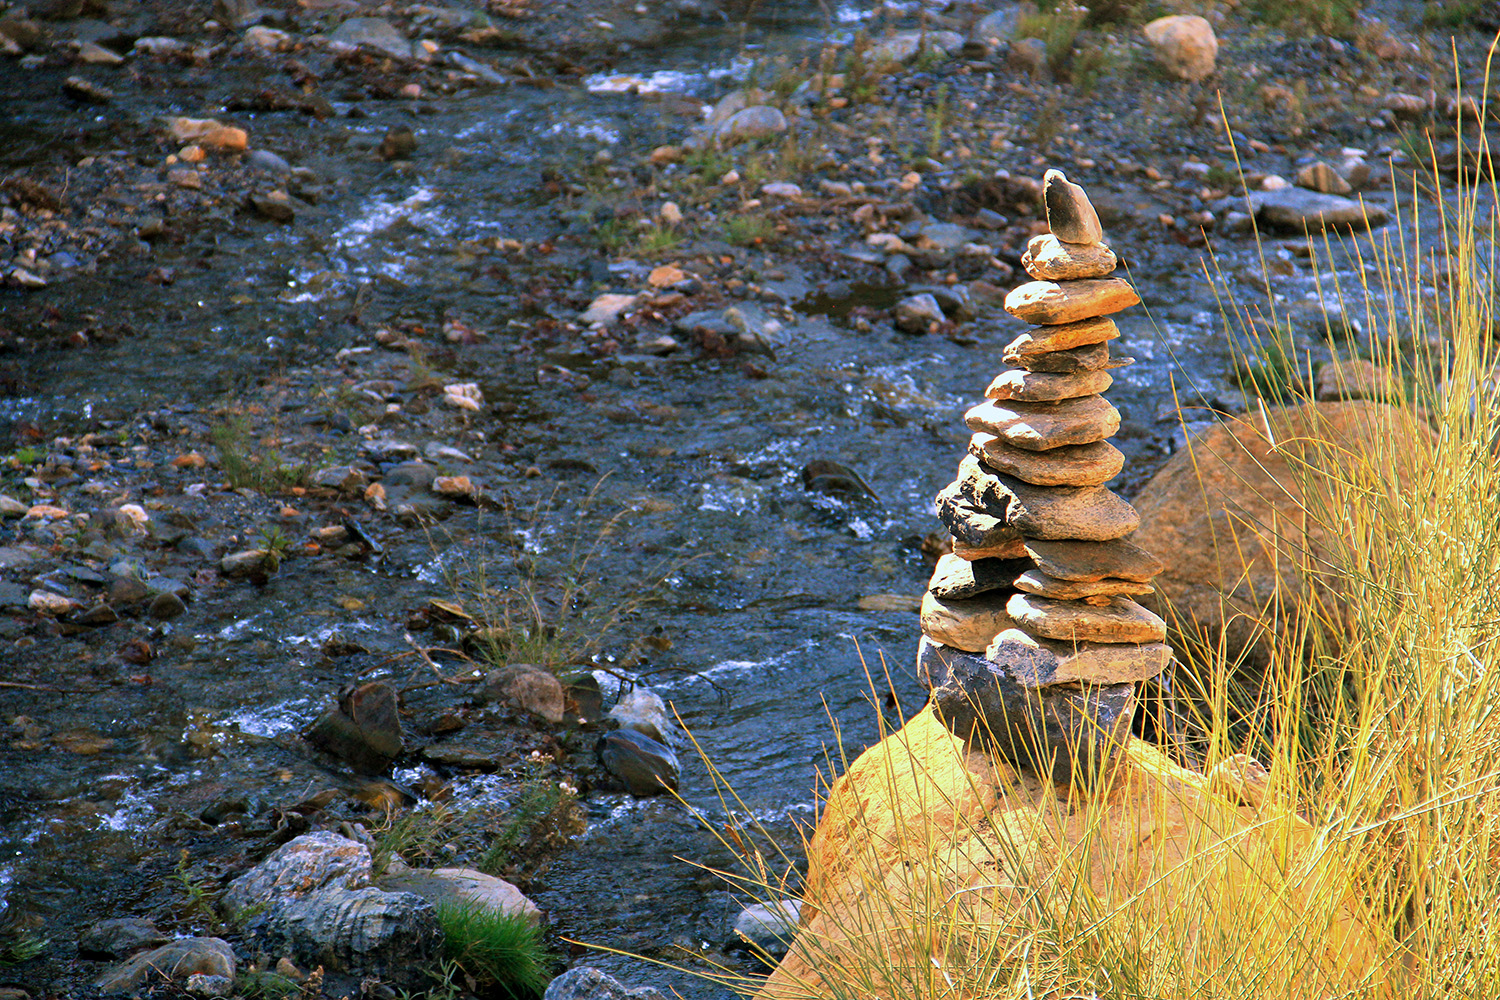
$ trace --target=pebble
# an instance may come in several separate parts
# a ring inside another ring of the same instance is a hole
[[[1026,539],[1026,552],[1043,572],[1055,578],[1071,581],[1092,582],[1114,578],[1147,584],[1165,568],[1159,559],[1123,538],[1104,542],[1084,541]]]
[[[344,21],[328,35],[330,41],[347,45],[366,46],[401,60],[422,58],[422,52],[388,21],[375,17],[351,17]]]
[[[242,36],[242,40],[245,45],[268,52],[283,51],[290,49],[293,43],[292,37],[288,32],[277,29],[256,25],[247,29]]]
[[[683,223],[684,217],[680,208],[675,202],[667,201],[662,204],[658,212],[658,217],[663,224],[670,226],[678,226]]]
[[[1082,188],[1068,180],[1062,171],[1050,168],[1044,175],[1043,192],[1047,221],[1052,234],[1062,243],[1091,246],[1102,242],[1104,233],[1096,212]]]
[[[788,124],[781,110],[767,106],[754,106],[737,112],[715,128],[712,134],[713,141],[722,146],[731,145],[748,140],[768,138],[787,131]]]
[[[803,190],[798,184],[787,182],[771,182],[763,185],[760,190],[762,195],[786,199],[799,199],[803,197]]]
[[[478,498],[481,492],[478,486],[474,484],[468,476],[439,476],[434,479],[430,487],[433,493],[446,498],[466,500]]]
[[[278,557],[271,551],[264,549],[251,549],[225,555],[220,561],[220,571],[228,577],[246,577],[274,572],[279,563]]]
[[[610,294],[599,295],[579,317],[581,322],[589,326],[613,323],[624,313],[635,308],[642,297],[632,294]]]
[[[923,599],[920,617],[923,634],[944,645],[971,652],[983,652],[995,636],[1015,626],[1006,610],[1009,591],[986,593],[962,600],[939,598],[929,591]]]
[[[190,167],[169,170],[167,177],[168,182],[176,186],[188,189],[197,190],[203,188],[203,179],[201,173],[197,170]]]
[[[1299,170],[1295,179],[1296,186],[1327,194],[1341,195],[1349,193],[1352,189],[1350,184],[1328,164],[1322,161],[1316,161]]]
[[[971,431],[989,433],[1016,447],[1038,452],[1071,445],[1085,445],[1111,437],[1119,428],[1119,412],[1100,395],[1091,395],[1054,403],[1029,403],[1010,401],[988,401],[968,410],[964,420]]]
[[[196,119],[181,117],[168,121],[168,127],[174,139],[180,143],[194,142],[203,147],[223,151],[244,151],[248,146],[248,134],[242,129],[225,125],[214,119]]]
[[[1035,566],[1019,574],[1013,582],[1017,590],[1043,597],[1061,600],[1079,600],[1084,598],[1123,595],[1135,596],[1153,593],[1155,588],[1150,584],[1120,579],[1107,578],[1091,582],[1068,581],[1053,577]]]
[[[485,401],[481,390],[477,383],[456,383],[443,386],[442,404],[451,408],[460,409],[472,412],[479,412],[483,409]]]
[[[1100,597],[1091,599],[1108,603],[1096,605],[1088,601],[1050,599],[1023,593],[1012,594],[1006,611],[1022,630],[1035,637],[1071,642],[1140,643],[1162,642],[1165,638],[1165,623],[1156,615],[1125,596]]]
[[[971,454],[1001,472],[1007,473],[1033,485],[1050,486],[1094,486],[1101,485],[1118,475],[1123,466],[1123,454],[1107,442],[1101,441],[1084,445],[1059,447],[1046,452],[1037,452],[1014,447],[989,434],[980,433],[973,435],[969,448]]]
[[[1101,243],[1086,246],[1075,243],[1066,243],[1051,232],[1032,237],[1022,257],[1023,267],[1032,278],[1039,280],[1059,281],[1108,276],[1117,267],[1117,257],[1109,247]]]
[[[898,302],[895,308],[895,325],[897,329],[907,333],[918,334],[928,333],[934,325],[943,323],[946,318],[939,303],[933,295],[925,293],[908,297]]]
[[[281,190],[275,190],[265,193],[254,193],[249,196],[249,203],[259,215],[272,221],[283,223],[290,223],[295,219],[296,210],[288,194]]]
[[[960,465],[957,482],[964,495],[983,509],[999,511],[1007,523],[1028,538],[1052,539],[1056,538],[1107,541],[1130,534],[1139,526],[1139,518],[1132,506],[1120,496],[1103,487],[1080,487],[1072,488],[1038,487],[990,468],[973,456],[966,456]]]
[[[1063,283],[1048,281],[1032,281],[1017,287],[1007,295],[1004,304],[1005,310],[1025,322],[1041,325],[1059,325],[1110,314],[1138,304],[1140,299],[1128,282],[1117,278],[1085,279]]]
[[[95,42],[85,41],[79,46],[78,57],[80,61],[87,64],[106,65],[114,66],[122,64],[125,60],[117,53]]]
[[[96,104],[107,104],[114,100],[115,95],[112,90],[77,76],[70,76],[63,81],[63,90],[77,99]]]
[[[44,615],[54,616],[60,616],[68,613],[79,607],[79,602],[65,596],[46,590],[39,589],[31,591],[28,597],[27,605],[30,609]]]
[[[1062,374],[1040,373],[1017,369],[1003,372],[992,381],[985,391],[986,397],[992,399],[1040,402],[1060,400],[1105,392],[1114,381],[1107,371],[1099,370]]]

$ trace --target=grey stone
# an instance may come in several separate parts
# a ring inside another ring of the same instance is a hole
[[[980,559],[971,561],[950,553],[939,558],[928,588],[938,599],[963,599],[996,590],[1009,589],[1016,577],[1030,568],[1031,564],[1025,560]]]
[[[599,756],[606,769],[622,781],[632,795],[645,796],[676,790],[680,774],[680,765],[675,754],[669,747],[633,730],[621,729],[606,734],[599,742]]]
[[[1082,188],[1068,180],[1062,170],[1050,169],[1044,174],[1043,193],[1049,227],[1053,235],[1065,243],[1090,245],[1103,241],[1103,230],[1096,212]]]
[[[975,23],[970,33],[970,39],[991,49],[1011,40],[1021,20],[1022,6],[1018,3],[1008,3],[982,17]]]
[[[1099,779],[1128,735],[1135,706],[1135,685],[1127,683],[1033,690],[1018,684],[1009,665],[954,649],[925,646],[921,654],[929,660],[928,674],[942,677],[932,691],[932,702],[941,721],[959,738],[979,744],[1019,768],[1048,776],[1057,783],[1073,783],[1086,787]]]
[[[237,959],[233,946],[217,937],[197,938],[177,939],[150,951],[140,953],[99,977],[95,984],[101,992],[134,992],[144,985],[154,973],[176,981],[197,974],[227,977],[232,983],[235,976]]]
[[[262,951],[293,957],[300,965],[321,966],[333,971],[379,975],[401,985],[430,982],[426,969],[434,967],[442,949],[442,936],[433,906],[419,895],[406,892],[387,892],[375,887],[349,888],[334,886],[306,893],[290,894],[284,892],[265,899],[265,909],[255,913],[244,924],[245,935]]]
[[[151,921],[137,917],[103,919],[90,926],[79,938],[78,947],[80,953],[92,955],[102,955],[112,958],[122,958],[144,949],[158,946],[170,940]]]
[[[895,326],[904,332],[916,334],[926,334],[932,325],[944,322],[946,318],[939,304],[932,294],[919,294],[905,298],[898,302],[895,308]]]
[[[171,592],[165,592],[157,595],[151,602],[148,608],[148,613],[151,618],[160,621],[166,621],[174,619],[186,612],[187,608],[182,598]]]
[[[1161,673],[1171,660],[1171,649],[1163,643],[1112,643],[1064,642],[1035,637],[1019,629],[1011,629],[998,633],[984,653],[991,661],[1004,665],[1018,685],[1029,688],[1044,688],[1056,685],[1114,683],[1149,679]]]
[[[231,882],[223,897],[223,906],[231,916],[258,904],[298,897],[327,887],[356,888],[369,884],[373,866],[371,854],[366,846],[328,831],[319,831],[299,836],[274,851],[257,866]]]
[[[650,987],[630,988],[600,970],[590,967],[578,967],[569,970],[552,980],[543,996],[543,1000],[667,1000],[658,990]]]
[[[756,951],[777,959],[783,957],[787,952],[798,928],[802,903],[797,899],[780,899],[747,907],[737,917],[733,928],[735,943],[742,943]]]
[[[387,20],[375,17],[353,17],[345,20],[328,36],[331,41],[352,45],[369,47],[399,59],[408,60],[413,58],[415,49],[409,40]]]
[[[738,111],[714,129],[712,135],[715,142],[722,146],[733,145],[744,141],[771,137],[786,132],[789,124],[782,112],[774,107],[764,106],[754,106]]]
[[[937,514],[956,539],[973,548],[991,548],[1020,537],[1021,533],[1001,516],[989,512],[981,506],[974,504],[964,493],[959,483],[954,482],[936,496]]]
[[[470,904],[493,912],[523,916],[534,924],[542,920],[541,910],[517,886],[503,879],[465,868],[413,869],[402,866],[388,871],[377,880],[377,887],[389,892],[413,893],[425,899],[436,907],[453,902]]]
[[[677,729],[673,724],[666,704],[658,694],[647,687],[637,686],[624,694],[608,713],[608,717],[615,720],[621,728],[633,730],[670,747],[678,738]]]
[[[233,978],[227,976],[198,973],[188,976],[185,988],[188,995],[207,998],[218,998],[231,996],[234,990],[235,983]]]
[[[987,432],[1016,447],[1034,451],[1046,451],[1060,446],[1089,444],[1111,437],[1119,428],[1119,412],[1101,396],[1093,395],[1052,403],[1001,402],[989,401],[971,409],[964,415],[969,430]]]
[[[565,705],[565,697],[561,682],[549,671],[535,665],[514,663],[486,673],[484,685],[476,698],[482,702],[497,702],[530,712],[554,723],[562,722]]]
[[[249,152],[245,158],[246,165],[262,172],[280,175],[289,174],[292,168],[289,162],[277,154],[267,150],[257,149]]]
[[[1071,398],[1105,392],[1114,380],[1105,370],[1086,371],[1069,374],[1040,373],[1016,369],[1003,372],[995,378],[987,388],[985,394],[987,398],[1042,402]]]
[[[1252,192],[1248,200],[1257,220],[1269,226],[1299,232],[1319,232],[1330,226],[1348,227],[1359,229],[1384,225],[1390,217],[1383,207],[1331,194],[1324,194],[1293,187],[1278,190]]]
[[[1055,578],[1083,582],[1090,582],[1111,578],[1118,578],[1147,584],[1165,568],[1159,559],[1125,539],[1121,538],[1108,541],[1083,541],[1027,539],[1026,551],[1042,571]]]
[[[1003,519],[1020,533],[1032,539],[1068,539],[1107,541],[1130,534],[1139,526],[1139,518],[1133,507],[1119,495],[1103,487],[1037,487],[988,467],[977,458],[968,455],[960,465],[958,483],[961,491],[972,503]]]

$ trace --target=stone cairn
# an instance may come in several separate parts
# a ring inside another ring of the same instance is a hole
[[[1043,188],[1050,233],[1032,238],[1022,261],[1032,281],[1013,290],[1003,303],[1010,314],[1035,326],[1005,347],[1006,369],[987,387],[986,401],[965,414],[973,436],[955,481],[937,496],[939,514],[953,535],[953,552],[940,559],[924,600],[918,668],[947,727],[965,740],[978,739],[1015,765],[1087,786],[1100,776],[1129,731],[1136,702],[1135,683],[1162,672],[1170,660],[1163,621],[1131,598],[1148,592],[1162,564],[1126,539],[1140,523],[1133,506],[1102,485],[1122,471],[1124,455],[1107,441],[1119,427],[1119,412],[1101,395],[1112,383],[1109,369],[1133,363],[1131,358],[1110,358],[1108,343],[1119,335],[1110,315],[1140,302],[1129,282],[1111,275],[1117,263],[1086,193],[1057,170],[1048,170]]]

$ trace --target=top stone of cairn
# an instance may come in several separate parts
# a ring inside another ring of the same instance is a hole
[[[1102,242],[1104,234],[1097,213],[1082,188],[1068,180],[1062,171],[1050,168],[1044,175],[1043,193],[1048,224],[1052,234],[1063,243],[1090,245]]]

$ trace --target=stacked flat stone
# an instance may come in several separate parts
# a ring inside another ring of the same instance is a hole
[[[1127,539],[1140,521],[1132,505],[1105,487],[1123,468],[1123,455],[1106,440],[1119,429],[1119,413],[1101,394],[1112,384],[1109,371],[1133,360],[1110,357],[1109,344],[1119,333],[1110,315],[1140,302],[1130,283],[1111,275],[1117,263],[1086,194],[1057,170],[1048,170],[1043,185],[1050,233],[1032,238],[1022,261],[1033,281],[1014,289],[1005,300],[1006,311],[1035,326],[1006,346],[1003,359],[1013,367],[993,379],[983,403],[965,414],[973,436],[954,482],[937,496],[938,513],[953,535],[953,553],[940,559],[924,600],[918,670],[929,681],[940,716],[957,735],[991,742],[1014,764],[1050,772],[1055,780],[1088,783],[1099,775],[1128,731],[1135,705],[1135,683],[1159,674],[1170,660],[1163,621],[1131,598],[1152,592],[1151,580],[1163,566]]]

